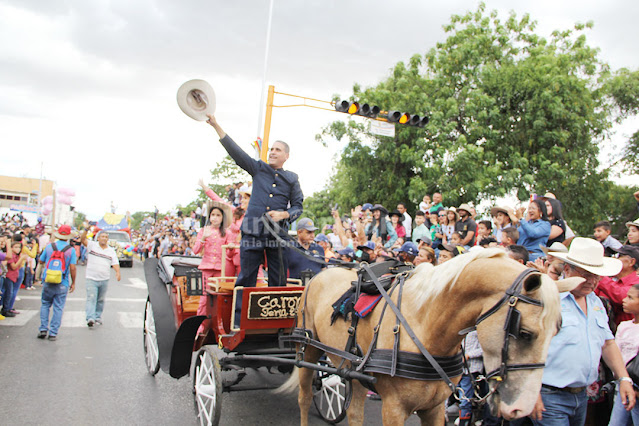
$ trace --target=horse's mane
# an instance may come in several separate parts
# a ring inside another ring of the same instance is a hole
[[[498,257],[507,257],[506,252],[501,249],[494,248],[473,251],[456,256],[452,259],[440,265],[434,267],[430,264],[422,264],[417,267],[413,273],[412,280],[417,290],[415,302],[418,306],[422,306],[445,290],[453,287],[459,276],[467,265],[478,259]]]
[[[415,302],[417,306],[423,306],[445,290],[450,289],[454,286],[465,267],[472,262],[479,259],[496,258],[509,258],[503,249],[493,248],[474,251],[459,255],[441,265],[434,267],[429,263],[420,264],[414,271],[410,280],[415,287]],[[557,288],[549,277],[542,274],[538,297],[544,305],[544,309],[540,319],[545,327],[557,326],[554,322],[560,313],[560,306]]]

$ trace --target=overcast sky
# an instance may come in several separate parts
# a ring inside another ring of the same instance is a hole
[[[118,212],[159,209],[165,211],[179,203],[184,205],[195,198],[198,178],[205,176],[225,154],[212,128],[181,113],[175,100],[180,84],[195,77],[206,80],[216,89],[218,122],[248,152],[257,132],[269,1],[71,0],[0,0],[0,175],[39,177],[42,162],[44,177],[77,192],[75,207],[95,220],[115,202]],[[348,97],[355,82],[370,86],[385,78],[396,62],[427,51],[446,37],[442,29],[452,14],[476,9],[478,1],[431,2],[423,0],[395,2],[372,0],[275,0],[267,79],[279,91],[329,100],[335,93]],[[538,32],[546,36],[554,29],[572,28],[575,22],[595,21],[595,28],[587,33],[590,44],[601,48],[601,56],[614,68],[639,68],[638,27],[639,4],[636,0],[488,1],[487,9],[497,9],[504,21],[512,9],[519,15],[528,12],[538,23]],[[275,109],[270,138],[288,141],[292,150],[286,168],[298,172],[306,196],[323,188],[342,146],[336,142],[325,148],[313,139],[325,124],[344,116],[308,108]],[[616,141],[637,130],[636,120],[620,127]],[[287,99],[276,96],[275,104],[285,104]]]

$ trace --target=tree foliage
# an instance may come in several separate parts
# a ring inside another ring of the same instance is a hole
[[[616,109],[627,116],[636,113],[638,97],[626,96],[628,86],[635,88],[636,73],[620,72],[612,75],[607,64],[598,57],[598,50],[589,46],[584,33],[592,24],[577,24],[573,30],[556,31],[547,39],[535,33],[536,24],[527,14],[520,18],[513,13],[503,22],[495,11],[487,12],[483,3],[476,11],[454,16],[445,28],[448,38],[423,55],[415,54],[407,63],[397,62],[388,77],[375,86],[362,90],[358,84],[354,86],[352,99],[377,105],[382,108],[430,115],[430,123],[423,129],[397,125],[395,137],[373,136],[364,125],[353,121],[333,123],[323,130],[321,138],[347,139],[343,155],[328,186],[328,198],[346,206],[370,202],[379,202],[391,208],[399,201],[417,204],[425,193],[442,192],[446,204],[453,205],[511,195],[525,201],[531,193],[554,192],[563,202],[572,227],[584,234],[590,233],[593,220],[606,214],[605,207],[593,202],[605,199],[610,187],[607,170],[601,168],[598,160],[599,146],[609,135]]]

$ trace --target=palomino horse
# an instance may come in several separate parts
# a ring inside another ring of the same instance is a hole
[[[522,265],[510,259],[499,249],[487,249],[462,255],[436,268],[429,264],[420,265],[406,281],[402,295],[401,312],[425,348],[434,356],[452,356],[458,353],[462,337],[460,331],[476,325],[478,319],[496,305],[514,281],[525,269]],[[525,278],[521,292],[522,296],[540,301],[544,308],[528,303],[516,303],[521,315],[518,338],[508,338],[508,364],[544,364],[550,340],[556,334],[561,321],[559,291],[569,291],[580,283],[582,279],[570,279],[554,282],[548,276],[536,273]],[[402,425],[414,411],[418,414],[423,425],[444,425],[445,401],[452,392],[443,381],[422,381],[375,373],[377,380],[375,387],[383,402],[382,411],[384,425]],[[350,323],[339,319],[331,326],[332,304],[357,280],[356,271],[343,268],[330,268],[317,275],[309,284],[300,303],[300,316],[304,315],[305,327],[313,332],[316,339],[331,347],[345,349]],[[543,368],[533,368],[510,370],[502,382],[492,381],[490,387],[494,392],[489,401],[494,412],[509,420],[530,414],[540,391]],[[502,348],[505,342],[504,329],[508,307],[507,303],[477,325],[478,337],[484,352],[484,363],[487,371],[497,370],[502,362]],[[308,410],[312,400],[312,369],[301,368],[282,387],[282,391],[291,390],[299,383],[299,402],[302,425],[307,425]],[[362,425],[366,390],[358,381],[352,381],[353,397],[347,413],[349,425]],[[360,319],[357,331],[357,343],[362,348],[368,348],[383,308],[379,305],[367,318]],[[379,349],[393,349],[395,316],[387,312],[382,320],[377,345]],[[400,331],[399,350],[420,353],[406,332]],[[304,361],[317,362],[323,352],[310,345],[305,348]],[[340,365],[343,359],[333,354],[327,354],[334,365]],[[303,319],[298,317],[298,327],[302,327]],[[391,296],[396,303],[397,291]],[[459,376],[453,379],[454,384],[459,381]]]

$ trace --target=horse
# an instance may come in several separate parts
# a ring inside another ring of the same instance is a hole
[[[491,395],[488,401],[493,412],[508,420],[524,417],[531,413],[540,391],[543,368],[551,338],[559,331],[561,317],[559,292],[569,291],[583,281],[579,278],[554,281],[545,274],[533,273],[524,278],[520,298],[542,302],[535,304],[514,302],[521,313],[518,338],[509,337],[504,330],[509,303],[495,309],[509,287],[526,268],[510,258],[500,249],[486,249],[457,256],[444,264],[434,267],[430,264],[419,265],[405,281],[400,311],[427,351],[434,356],[453,356],[459,352],[462,336],[460,331],[476,326],[479,340],[484,352],[485,371],[499,370],[502,363],[502,347],[508,342],[505,364],[525,363],[490,382]],[[376,373],[375,389],[382,399],[383,425],[402,425],[412,413],[417,413],[423,425],[440,425],[445,423],[445,402],[452,392],[450,386],[442,380],[423,381]],[[315,339],[334,348],[345,349],[350,323],[339,319],[331,326],[332,305],[357,279],[356,270],[344,268],[328,268],[315,276],[308,284],[300,301],[297,324],[311,330]],[[280,388],[281,392],[292,391],[299,386],[298,401],[302,426],[308,425],[308,412],[312,399],[313,370],[299,367]],[[367,317],[359,319],[356,335],[357,344],[364,350],[369,347],[382,311],[383,300]],[[364,420],[364,406],[367,390],[360,382],[352,380],[352,400],[347,411],[348,425],[362,425]],[[386,313],[382,319],[377,344],[379,349],[393,349],[396,315]],[[400,331],[399,350],[420,353],[417,346],[405,332]],[[304,345],[304,361],[316,363],[324,352],[312,345]],[[333,364],[350,366],[350,362],[334,354],[326,353]],[[397,291],[390,295],[397,304]],[[452,380],[456,385],[462,376],[456,376]]]

